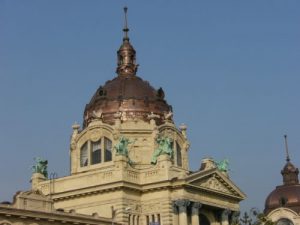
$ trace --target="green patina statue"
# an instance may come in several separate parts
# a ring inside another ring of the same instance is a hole
[[[228,159],[224,159],[218,162],[219,161],[216,161],[214,162],[216,166],[220,171],[224,172],[228,172],[229,170],[229,161]]]
[[[43,160],[39,157],[35,157],[34,159],[36,163],[32,168],[33,173],[38,173],[42,174],[46,178],[48,177],[48,173],[47,168],[48,162],[47,160]]]
[[[122,136],[121,138],[120,136],[119,143],[117,143],[114,147],[114,148],[116,151],[116,155],[122,155],[127,157],[129,156],[128,145],[134,142],[129,141],[129,139]]]
[[[151,163],[152,164],[156,164],[157,162],[157,158],[161,155],[165,155],[163,154],[169,155],[170,158],[173,158],[173,150],[171,144],[171,139],[167,137],[159,137],[161,138],[157,138],[156,141],[158,143],[158,147],[154,152],[152,156]]]

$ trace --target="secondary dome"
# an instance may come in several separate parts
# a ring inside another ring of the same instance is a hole
[[[284,167],[281,172],[281,173],[283,177],[283,185],[277,186],[268,196],[265,202],[265,208],[264,212],[267,214],[273,210],[277,208],[283,207],[288,208],[298,213],[300,213],[300,186],[298,177],[299,171],[290,161],[287,145],[287,140],[286,142],[286,146],[287,156],[286,161],[287,161]],[[286,139],[287,138],[285,134],[285,141]]]
[[[150,119],[154,119],[158,125],[162,124],[164,120],[172,120],[172,108],[164,99],[164,92],[161,87],[157,90],[152,87],[149,82],[145,81],[136,75],[138,64],[136,64],[136,52],[129,40],[128,34],[127,19],[125,25],[123,42],[117,53],[118,57],[118,64],[116,72],[119,75],[112,80],[106,82],[104,86],[100,86],[88,104],[86,105],[84,113],[84,119],[83,126],[86,127],[93,119],[100,119],[104,122],[113,125],[118,118],[124,121],[130,119],[141,119],[148,122]]]

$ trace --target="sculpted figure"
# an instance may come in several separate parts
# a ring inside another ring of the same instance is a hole
[[[225,159],[218,162],[215,162],[216,167],[221,171],[224,172],[228,172],[229,170],[229,163],[228,159]]]
[[[34,159],[36,163],[32,168],[33,173],[38,173],[42,174],[46,178],[48,177],[48,173],[47,168],[48,162],[47,160],[43,160],[39,157],[38,157],[34,158]]]
[[[122,155],[127,157],[129,156],[128,147],[129,144],[133,143],[133,141],[129,141],[129,139],[122,136],[121,138],[120,136],[119,143],[117,143],[114,147],[114,148],[116,151],[116,155]]]
[[[167,112],[164,112],[164,116],[165,120],[172,120],[173,114],[173,112],[171,111]]]
[[[173,150],[171,144],[171,139],[167,137],[162,137],[156,139],[157,144],[158,142],[158,147],[154,152],[151,160],[151,164],[156,164],[158,156],[166,154],[167,156],[168,154],[170,158],[173,158]]]

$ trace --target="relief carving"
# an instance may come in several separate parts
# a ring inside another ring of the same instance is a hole
[[[218,191],[231,194],[231,193],[219,180],[215,177],[213,177],[209,179],[205,182],[201,184],[201,186]]]

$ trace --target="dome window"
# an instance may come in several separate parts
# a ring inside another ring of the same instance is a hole
[[[282,207],[286,205],[288,201],[288,199],[284,197],[282,197],[279,199],[279,203]]]
[[[181,148],[177,141],[172,141],[171,144],[172,150],[173,148],[174,156],[174,162],[177,166],[182,167],[182,157]]]
[[[100,164],[100,163],[112,161],[112,141],[106,137],[101,137],[98,141],[94,142],[92,141],[88,141],[81,147],[80,152],[80,166],[83,167],[88,166],[90,161],[91,166],[92,165]]]
[[[178,143],[177,141],[176,144],[176,162],[178,166],[182,167],[182,157],[181,148],[179,144]]]
[[[286,218],[283,218],[279,219],[276,223],[276,225],[294,225],[292,221]]]
[[[85,144],[81,147],[80,152],[80,166],[83,167],[87,166],[88,164],[88,144],[86,141]]]
[[[112,141],[109,139],[105,137],[104,140],[104,150],[105,148],[104,160],[105,162],[112,161]]]
[[[101,162],[101,154],[102,156],[101,151],[102,153],[101,148],[101,138],[100,140],[96,142],[92,142],[92,146],[91,161],[92,164],[97,164]]]

